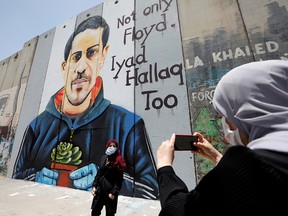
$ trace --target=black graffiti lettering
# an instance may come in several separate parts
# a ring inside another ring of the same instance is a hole
[[[165,68],[160,70],[158,74],[159,78],[162,79],[166,79],[171,77],[169,71],[168,67]]]
[[[126,15],[123,15],[121,19],[119,17],[117,20],[117,28],[120,28],[120,24],[122,26],[124,26],[124,24],[128,24],[132,21],[131,20],[135,21],[136,20],[135,17],[135,12],[133,11],[127,18]]]
[[[112,65],[111,70],[113,71],[115,70],[115,66],[118,66],[118,69],[114,77],[112,78],[117,79],[120,72],[123,68],[124,65],[128,68],[135,66],[136,64],[141,65],[139,64],[145,63],[147,62],[145,57],[146,53],[145,45],[144,45],[140,47],[142,48],[142,53],[141,53],[135,57],[137,58],[134,59],[134,56],[132,56],[126,59],[123,59],[122,62],[119,62],[115,60],[115,57],[117,56],[112,56]]]
[[[173,0],[170,0],[169,2],[165,0],[162,0],[166,5],[166,8],[162,11],[164,12],[168,11],[170,6],[171,6],[171,4]],[[161,1],[161,0],[160,0],[160,1]]]
[[[134,61],[134,57],[132,56],[128,58],[127,59],[125,62],[125,66],[129,68],[136,65],[136,63]]]
[[[141,73],[138,77],[138,80],[140,84],[143,84],[148,83],[148,72],[143,72],[145,73]]]
[[[164,105],[168,108],[173,108],[177,106],[178,104],[178,100],[176,96],[172,94],[169,94],[169,96],[168,94],[164,100]],[[168,103],[170,99],[171,103],[172,102],[171,104]]]
[[[150,94],[152,93],[159,92],[156,90],[151,90],[149,91],[143,91],[142,93],[143,95],[147,95],[146,100],[146,105],[145,110],[150,110]]]
[[[138,84],[138,78],[137,80],[138,72],[139,68],[135,68],[134,71],[134,76],[130,77],[129,76],[130,70],[125,71],[127,72],[126,81],[126,86],[130,86],[132,84],[128,81],[130,80],[134,80],[134,85],[137,86]]]
[[[145,8],[143,11],[143,15],[146,16],[147,16],[155,12],[159,12],[157,11],[162,10],[162,6],[164,6],[161,4],[165,3],[166,5],[165,4],[166,8],[162,11],[164,12],[168,11],[170,6],[171,6],[171,2],[174,0],[170,0],[169,2],[166,0],[159,0],[159,4],[157,3],[154,4]]]
[[[166,20],[166,15],[164,12],[161,16],[163,17],[163,21],[158,23],[156,26],[156,30],[160,32],[166,30],[167,29]]]
[[[129,16],[130,17],[125,17],[125,14],[124,16],[123,14],[122,19],[121,21],[119,17],[118,19],[117,26],[117,28],[121,27],[118,25],[121,24],[121,26],[125,26],[123,25],[126,24],[131,23],[129,22],[133,19]]]
[[[147,27],[144,28],[145,34],[146,35],[142,43],[140,44],[143,45],[144,44],[149,35],[153,29],[155,25],[154,23],[152,26],[151,24],[151,29],[150,30],[146,30],[149,28]]]
[[[135,76],[130,76],[130,70],[127,71],[126,78],[126,84],[127,86],[131,85],[129,81],[133,79],[137,79],[134,82],[136,85],[141,84],[159,82],[157,81],[171,78],[171,75],[175,76],[179,76],[179,85],[183,85],[184,84],[184,80],[182,70],[183,68],[182,63],[171,66],[171,68],[167,67],[162,69],[158,71],[158,67],[157,63],[153,63],[155,64],[149,64],[149,68],[148,71],[138,72],[139,68],[135,68],[134,75]]]
[[[116,74],[113,78],[116,79],[118,78],[118,75],[122,68],[125,62],[125,59],[123,59],[122,63],[117,62],[118,61],[115,62],[115,59],[116,56],[112,56],[112,66],[111,70],[114,71],[115,69],[114,65],[115,65],[116,62],[117,67],[118,65],[119,68]]]
[[[156,8],[155,12],[156,11],[160,10],[159,9],[159,7],[157,3],[155,4],[154,4],[150,7],[146,7],[143,11],[143,15],[146,16],[151,15],[149,14],[153,13],[154,9],[152,8]]]
[[[131,27],[126,29],[125,30],[124,32],[123,43],[126,44],[126,40],[128,39],[126,39],[128,35],[132,35],[132,28]]]
[[[159,110],[163,107],[163,105],[168,108],[173,108],[177,106],[178,104],[178,100],[176,96],[172,94],[168,94],[164,99],[164,101],[162,98],[158,97],[153,98],[151,104],[154,109]],[[156,90],[152,90],[148,91],[143,91],[142,93],[143,95],[147,95],[146,98],[146,105],[145,110],[150,110],[150,100],[152,93],[154,93],[159,92]]]
[[[176,64],[171,67],[170,72],[172,75],[179,75],[180,79],[180,81],[179,85],[183,85],[184,84],[183,79],[183,75],[182,71],[183,67],[182,68],[182,63],[178,64]]]
[[[144,35],[144,32],[141,30],[135,31],[135,27],[131,28],[129,28],[125,29],[124,34],[124,39],[123,43],[126,44],[128,34],[129,35],[133,36],[132,37],[131,41],[132,39],[132,41],[136,40],[140,40]],[[152,26],[151,24],[151,28],[150,32],[152,29],[155,25],[154,23]],[[149,35],[146,35],[146,39],[148,36]],[[146,33],[146,30],[145,31]]]
[[[163,102],[161,98],[157,97],[155,98],[154,98],[152,102],[152,106],[153,108],[158,110],[162,108],[163,104]],[[158,106],[157,104],[158,101]]]
[[[141,52],[139,55],[138,54],[135,60],[138,65],[143,64],[141,63],[146,63],[147,62],[145,56],[146,58],[146,49],[145,45],[143,45],[141,46],[142,50],[142,54]]]
[[[136,30],[135,27],[131,28],[132,27],[125,29],[124,33],[123,42],[125,45],[127,42],[127,38],[130,37],[132,41],[136,40],[140,40],[143,39],[141,45],[144,45],[148,37],[154,29],[159,32],[161,32],[167,29],[166,19],[166,15],[165,13],[161,15],[163,18],[163,20],[156,24],[152,24],[152,25],[148,27],[144,27],[143,29]]]
[[[112,65],[111,70],[114,71],[115,69],[114,64],[115,66],[115,59],[116,55],[112,56]]]

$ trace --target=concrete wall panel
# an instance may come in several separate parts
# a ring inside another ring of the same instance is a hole
[[[135,110],[134,103],[134,85],[127,85],[126,79],[126,75],[127,71],[134,71],[134,42],[131,38],[131,32],[134,26],[133,14],[134,10],[134,1],[130,0],[125,1],[118,1],[117,5],[114,1],[108,1],[104,3],[103,8],[103,16],[109,25],[110,27],[109,45],[109,49],[103,69],[101,73],[102,78],[103,78],[105,98],[109,99],[113,103],[125,108],[132,112]]]
[[[213,121],[215,114],[211,103],[213,96],[215,87],[222,76],[231,69],[238,65],[253,61],[253,57],[251,53],[248,39],[245,30],[237,2],[234,0],[225,1],[217,0],[191,0],[187,1],[178,1],[182,36],[182,43],[184,55],[189,102],[192,126],[192,130],[201,131],[205,136],[218,150],[222,151],[225,146],[222,140],[219,122]],[[206,160],[197,156],[196,158],[198,181],[209,170],[213,168],[213,164]]]
[[[37,44],[38,36],[28,41],[24,44],[23,49],[10,57],[5,76],[5,81],[0,93],[1,97],[1,103],[2,111],[0,119],[1,119],[0,130],[1,137],[0,154],[0,169],[2,174],[7,174],[7,168],[8,164],[7,161],[10,161],[11,153],[16,132],[18,125],[19,116],[22,105],[25,92],[33,59],[35,49]]]
[[[77,15],[77,17],[76,26],[80,24],[81,22],[89,17],[96,15],[102,15],[103,9],[103,4],[104,3],[100,4],[85,11]]]
[[[287,27],[286,23],[287,11],[287,1],[252,1],[244,0],[240,1],[232,0],[227,1],[203,0],[191,0],[189,1],[178,1],[179,11],[181,23],[182,41],[185,63],[190,109],[191,113],[192,129],[201,131],[205,134],[207,139],[221,151],[226,148],[221,137],[221,123],[215,120],[215,114],[211,103],[216,85],[223,75],[236,66],[252,61],[271,59],[287,59]],[[196,157],[198,180],[209,170],[213,168],[212,164],[201,158]]]
[[[128,76],[134,77],[137,83],[135,87],[135,112],[141,115],[145,120],[148,132],[151,142],[154,156],[156,157],[156,152],[162,141],[170,138],[172,133],[187,134],[191,134],[191,128],[189,118],[189,113],[186,82],[184,65],[182,51],[180,29],[178,17],[177,5],[176,1],[157,1],[149,0],[147,1],[140,1],[136,2],[136,15],[135,30],[139,35],[142,31],[144,36],[135,41],[135,58],[141,55],[145,48],[145,62],[136,65],[134,71]],[[176,160],[174,165],[177,172],[184,180],[189,187],[195,186],[195,176],[193,155],[189,152],[176,152]],[[186,163],[188,166],[181,166]]]
[[[37,44],[34,38],[33,45],[37,46],[33,55],[33,61],[29,62],[32,63],[27,86],[25,93],[25,96],[23,96],[23,104],[19,118],[19,120],[12,152],[10,165],[8,171],[8,176],[11,177],[14,164],[18,154],[23,135],[27,126],[33,118],[37,115],[39,111],[40,101],[42,94],[45,79],[46,75],[48,62],[51,50],[55,29],[55,28],[40,35],[37,39]],[[25,44],[31,46],[31,44]]]
[[[5,90],[9,89],[13,87],[13,84],[18,66],[20,61],[20,57],[22,53],[22,50],[19,51],[13,55],[10,56],[7,68],[5,72],[4,78],[5,82],[3,82],[3,83],[0,90],[1,92]]]
[[[2,89],[2,86],[5,81],[5,75],[7,70],[9,59],[10,58],[7,58],[3,60],[0,62],[0,89]]]
[[[272,59],[284,59],[284,60],[288,58],[288,54],[287,50],[288,46],[288,4],[286,0],[279,0],[275,1],[267,0],[257,0],[253,1],[243,0],[239,0],[239,5],[248,34],[253,52],[257,61],[261,60]]]
[[[72,33],[75,27],[76,17],[74,17],[58,25],[55,30],[51,52],[49,58],[49,62],[46,69],[47,71],[43,90],[39,112],[40,114],[44,110],[51,96],[57,91],[62,88],[64,83],[64,79],[62,75],[61,68],[62,63],[64,60],[64,50],[66,42]]]

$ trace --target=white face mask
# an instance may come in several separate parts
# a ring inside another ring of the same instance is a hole
[[[105,153],[108,155],[112,155],[113,154],[117,151],[117,147],[111,146],[107,148]]]
[[[238,128],[235,130],[234,131],[230,130],[229,126],[226,122],[225,117],[222,117],[221,121],[222,123],[223,130],[225,138],[232,146],[240,145],[244,146],[240,137],[240,134]]]

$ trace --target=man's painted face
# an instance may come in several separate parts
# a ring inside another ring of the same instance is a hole
[[[83,32],[79,33],[74,39],[70,53],[67,62],[63,62],[62,66],[62,70],[65,83],[65,94],[71,104],[75,106],[82,104],[88,96],[96,82],[96,78],[103,66],[106,55],[106,47],[103,51],[102,36],[103,28],[98,28],[97,30],[93,29],[88,29]]]

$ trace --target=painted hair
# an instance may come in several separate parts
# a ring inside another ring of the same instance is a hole
[[[67,61],[69,54],[72,48],[72,44],[74,39],[79,33],[83,32],[88,29],[94,29],[103,28],[102,39],[103,44],[103,48],[105,47],[108,41],[110,30],[109,26],[105,20],[102,16],[93,16],[85,20],[80,23],[72,34],[69,38],[66,44],[64,54],[64,60]]]

